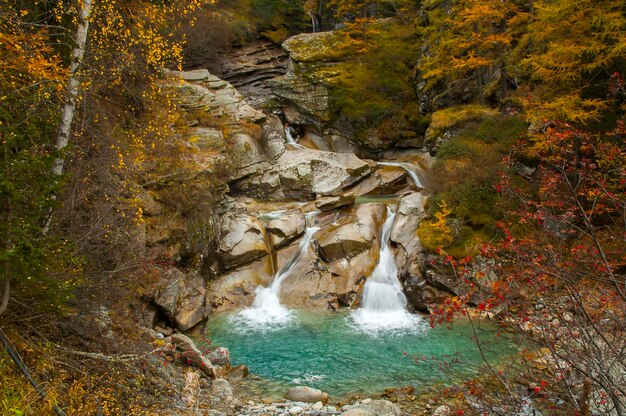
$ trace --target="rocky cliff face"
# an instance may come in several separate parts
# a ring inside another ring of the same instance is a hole
[[[166,195],[173,189],[166,186],[145,193],[151,215],[147,224],[147,249],[157,260],[158,280],[149,298],[158,311],[160,323],[185,331],[201,323],[211,311],[250,306],[257,286],[268,286],[279,269],[292,259],[307,225],[304,213],[320,211],[309,219],[319,229],[283,282],[280,298],[285,305],[329,309],[358,306],[361,290],[378,261],[382,225],[388,204],[397,214],[390,239],[402,279],[406,282],[407,294],[417,309],[427,310],[427,304],[445,295],[445,291],[434,287],[426,277],[424,266],[425,254],[416,233],[428,199],[399,166],[382,166],[349,153],[339,153],[286,144],[284,126],[278,118],[254,109],[232,85],[202,70],[169,73],[163,87],[176,96],[188,124],[176,136],[188,150],[184,155],[188,176],[185,181],[211,182],[212,187],[196,188],[201,197],[194,200],[195,215],[180,216]],[[319,109],[306,108],[305,102],[297,111],[308,124],[322,126]],[[299,48],[292,53],[302,64],[313,58]],[[231,167],[218,179],[214,179],[223,164]],[[202,205],[202,191],[213,203]],[[311,96],[303,90],[303,98]]]

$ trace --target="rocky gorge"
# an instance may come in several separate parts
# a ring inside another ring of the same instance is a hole
[[[195,210],[194,215],[178,216],[167,195],[173,191],[170,185],[147,185],[138,193],[145,216],[145,250],[154,257],[158,276],[146,297],[155,312],[150,324],[164,354],[171,357],[190,356],[189,362],[214,380],[211,394],[227,413],[244,414],[316,414],[375,415],[400,414],[400,409],[385,401],[373,410],[366,405],[342,408],[303,404],[300,399],[291,404],[245,405],[237,401],[226,379],[245,376],[239,367],[231,367],[229,356],[206,356],[179,332],[202,333],[207,319],[214,314],[258,307],[260,289],[273,287],[279,307],[326,311],[352,310],[361,308],[366,284],[381,262],[384,248],[397,280],[397,296],[404,300],[399,309],[427,313],[430,307],[464,289],[463,285],[437,267],[417,236],[418,225],[425,216],[429,196],[424,179],[434,159],[421,140],[392,150],[389,145],[378,146],[373,135],[367,143],[351,139],[350,128],[330,120],[327,85],[314,74],[325,74],[339,57],[328,57],[328,38],[333,32],[318,34],[301,34],[287,41],[284,46],[289,55],[289,68],[285,75],[281,69],[271,70],[266,62],[283,62],[278,54],[259,62],[233,64],[229,75],[243,88],[257,86],[248,92],[256,104],[263,106],[272,91],[274,106],[264,111],[254,108],[232,84],[202,69],[183,72],[165,70],[161,88],[177,101],[184,122],[173,129],[183,151],[185,180],[196,185],[188,191],[197,194],[189,203]]]

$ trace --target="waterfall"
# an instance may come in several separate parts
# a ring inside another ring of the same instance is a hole
[[[286,143],[296,148],[303,148],[305,147],[297,143],[292,134],[292,130],[290,126],[286,127],[285,128],[285,133]]]
[[[313,13],[309,11],[310,12],[307,12],[311,19],[312,25],[312,32],[315,33],[318,31],[317,28],[317,24],[316,19]]]
[[[294,268],[298,263],[303,254],[308,250],[309,244],[314,234],[321,228],[313,226],[313,218],[320,213],[318,210],[310,213],[305,214],[306,224],[306,229],[293,257],[281,268],[275,276],[269,287],[258,286],[255,292],[255,298],[251,307],[244,310],[240,313],[247,321],[263,325],[282,324],[287,322],[291,319],[292,314],[285,306],[280,303],[280,297],[281,285],[285,278],[289,276]]]
[[[389,244],[390,237],[396,215],[388,207],[386,220],[381,233],[379,261],[371,275],[367,280],[364,287],[362,299],[362,307],[353,314],[354,321],[358,327],[369,332],[379,332],[383,330],[416,329],[421,328],[418,324],[420,318],[408,313],[406,309],[407,300],[403,292],[403,288],[398,276],[398,272],[393,253]]]
[[[418,189],[424,189],[425,187],[418,173],[419,169],[420,168],[410,163],[402,162],[377,162],[378,165],[389,166],[394,166],[399,167],[405,170],[411,178],[414,183]]]

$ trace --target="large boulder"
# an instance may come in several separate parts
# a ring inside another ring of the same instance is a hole
[[[263,258],[239,267],[222,275],[217,279],[211,281],[207,293],[207,303],[217,310],[221,310],[246,306],[250,305],[254,298],[256,288],[261,285],[266,286],[270,284],[273,276],[273,272],[269,256]]]
[[[184,72],[164,70],[165,74],[175,79],[179,79],[183,82],[164,81],[164,87],[175,92],[180,104],[183,109],[194,111],[208,111],[214,116],[222,116],[228,118],[232,122],[246,121],[253,122],[263,121],[267,117],[261,112],[256,110],[246,103],[243,97],[230,83],[226,82],[211,74],[206,70],[197,70]]]
[[[425,214],[425,205],[429,197],[418,192],[414,192],[402,198],[399,204],[393,228],[389,239],[398,246],[402,251],[402,256],[396,256],[396,260],[399,271],[402,274],[410,264],[416,263],[424,251],[417,235],[417,230],[421,221]]]
[[[332,225],[322,230],[317,234],[316,238],[322,258],[328,262],[333,262],[340,259],[351,258],[360,253],[371,248],[380,231],[380,225],[384,217],[385,207],[383,204],[362,204],[355,207],[353,217],[348,217],[345,223],[335,226]]]
[[[321,212],[331,211],[345,206],[352,205],[355,201],[354,195],[338,195],[340,196],[327,197],[323,197],[316,200],[315,205]]]
[[[334,195],[371,173],[371,165],[359,159],[355,155],[316,151],[311,149],[302,149],[297,151],[287,152],[281,157],[277,166],[281,183],[286,196],[298,197],[304,195],[314,196],[319,195],[325,196]]]
[[[269,252],[264,237],[262,226],[255,217],[244,214],[234,214],[226,217],[222,220],[219,247],[219,253],[225,267],[229,269],[242,265],[264,256]]]
[[[232,387],[228,381],[220,378],[217,378],[212,381],[211,386],[211,394],[213,401],[218,402],[216,403],[223,402],[228,403],[233,401],[235,398]]]
[[[328,399],[328,394],[318,389],[313,388],[305,386],[299,386],[288,389],[284,395],[284,398],[296,402],[313,403],[320,402],[326,402]]]
[[[291,242],[299,236],[303,234],[306,224],[304,213],[297,211],[292,212],[288,212],[278,218],[272,219],[267,222],[266,229],[271,237],[272,246],[275,248],[282,246]]]
[[[313,199],[318,195],[323,196],[337,195],[371,173],[371,165],[351,154],[342,154],[303,148],[296,150],[283,152],[274,165],[267,165],[262,172],[257,171],[246,177],[232,183],[231,187],[234,192],[241,193],[267,200],[296,199],[296,200]]]
[[[208,315],[210,311],[210,307],[205,302],[206,285],[204,279],[196,273],[185,273],[175,268],[170,268],[163,273],[162,282],[153,300],[157,308],[181,331],[187,331],[204,320]]]
[[[398,191],[403,187],[407,185],[407,173],[403,170],[387,166],[378,166],[374,172],[366,178],[359,182],[349,189],[349,192],[356,197],[367,195],[387,195],[392,194]]]

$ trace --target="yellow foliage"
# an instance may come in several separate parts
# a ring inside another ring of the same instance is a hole
[[[447,247],[453,244],[454,238],[451,229],[448,224],[448,219],[451,213],[451,210],[443,199],[439,211],[435,213],[435,219],[422,222],[419,227],[417,233],[420,240],[424,247],[430,250],[434,250]]]
[[[427,136],[434,138],[446,131],[454,127],[470,121],[476,121],[498,114],[498,111],[481,105],[463,105],[461,106],[456,106],[437,111],[433,113]]]

